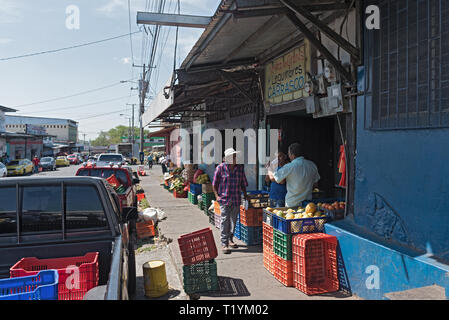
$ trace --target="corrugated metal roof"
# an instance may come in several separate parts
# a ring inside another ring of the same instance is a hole
[[[21,116],[11,115],[5,115],[5,124],[9,125],[24,124],[41,125],[45,124],[52,125],[65,125],[70,123],[74,124],[78,123],[74,121],[69,119],[49,118],[39,117]]]
[[[250,7],[255,9],[259,7],[274,6],[280,7],[282,5],[278,0],[223,0],[219,6],[209,25],[207,27],[182,64],[180,69],[188,69],[201,66],[214,65],[218,65],[232,61],[255,61],[259,58],[267,58],[272,52],[271,48],[282,49],[286,46],[293,46],[301,41],[303,37],[297,27],[284,15],[273,9],[273,15],[244,18],[235,18],[232,13],[223,11],[247,9],[246,8]],[[334,15],[336,11],[330,12],[322,13],[320,19],[324,20],[329,16]],[[324,1],[317,0],[307,2],[318,4]],[[312,26],[309,22],[305,20],[306,25]]]

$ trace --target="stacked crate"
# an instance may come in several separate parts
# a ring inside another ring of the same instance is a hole
[[[275,269],[274,255],[273,248],[273,227],[265,223],[264,222],[262,227],[263,233],[263,258],[264,266],[270,273],[274,275]]]
[[[218,253],[211,228],[207,228],[189,234],[183,235],[178,239],[179,246],[184,266],[183,267],[183,276],[184,290],[187,294],[191,294],[218,290],[218,284],[217,265],[215,259],[218,255]]]
[[[237,217],[236,223],[234,231],[234,237],[240,240],[241,240],[241,227],[240,218],[240,214],[238,214]]]
[[[240,226],[241,240],[248,245],[258,245],[262,244],[262,222],[263,214],[262,209],[250,208],[246,209],[242,205],[240,208]]]
[[[204,213],[207,215],[209,215],[209,207],[211,206],[212,202],[212,200],[215,200],[215,195],[212,191],[212,193],[202,193],[202,199],[203,205],[202,203]]]
[[[288,287],[293,287],[293,275],[292,252],[292,234],[286,234],[277,229],[273,229],[273,252],[275,256],[275,272],[274,274],[275,278]]]
[[[337,237],[321,233],[315,233],[313,234],[298,234],[293,237],[293,281],[294,287],[308,295],[312,295],[338,291],[339,287],[337,256]]]

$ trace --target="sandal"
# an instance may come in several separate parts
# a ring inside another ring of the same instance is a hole
[[[223,254],[230,254],[231,252],[229,248],[227,247],[222,247],[222,250]]]
[[[238,245],[232,242],[230,242],[229,245],[231,248],[238,248]]]

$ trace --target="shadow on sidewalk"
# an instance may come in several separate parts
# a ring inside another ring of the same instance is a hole
[[[263,253],[263,248],[261,245],[251,246],[244,245],[238,244],[238,247],[240,248],[235,249],[231,248],[231,253]]]
[[[224,277],[220,276],[218,277],[219,287],[219,291],[213,291],[195,294],[191,294],[191,299],[195,300],[200,298],[200,296],[213,297],[241,297],[250,296],[250,293],[246,287],[242,279],[238,279],[229,277]]]

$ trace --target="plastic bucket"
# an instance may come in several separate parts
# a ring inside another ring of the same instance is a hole
[[[168,284],[166,275],[165,262],[158,260],[146,262],[143,266],[143,272],[144,282],[145,296],[149,297],[154,298],[160,297],[168,293]]]

